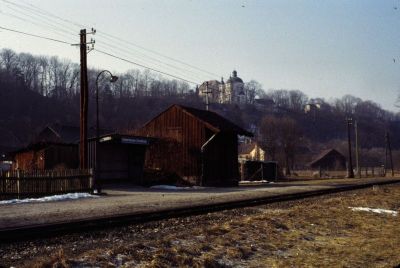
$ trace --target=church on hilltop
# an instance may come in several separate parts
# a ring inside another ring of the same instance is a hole
[[[244,84],[242,79],[236,75],[238,71],[234,70],[231,76],[225,83],[222,77],[221,81],[213,80],[207,81],[203,83],[196,90],[198,95],[206,102],[212,103],[231,104],[242,104],[246,103],[246,97],[244,89]]]

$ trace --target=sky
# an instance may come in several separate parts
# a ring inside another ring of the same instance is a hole
[[[394,106],[400,90],[400,0],[239,0],[93,0],[0,0],[0,26],[73,43],[79,43],[79,30],[84,27],[96,29],[96,34],[87,37],[95,39],[95,50],[88,54],[88,66],[100,69],[107,69],[113,72],[124,72],[139,66],[102,54],[100,51],[197,83],[213,79],[228,78],[234,69],[244,81],[257,80],[262,84],[264,89],[299,89],[311,97],[322,97],[328,100],[350,94],[379,103],[385,108],[397,112],[400,108]],[[54,55],[79,63],[79,49],[74,46],[26,36],[0,29],[0,48],[10,48],[18,52],[27,52],[37,55]]]

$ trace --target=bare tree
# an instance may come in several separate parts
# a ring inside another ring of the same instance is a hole
[[[300,139],[302,135],[300,128],[296,122],[292,119],[288,117],[283,117],[267,116],[262,119],[260,130],[261,132],[261,141],[262,145],[266,148],[267,152],[270,156],[271,160],[276,160],[278,152],[281,151],[283,154],[283,160],[285,164],[286,175],[290,175],[290,169],[294,164],[295,154],[296,150],[299,145]]]
[[[261,84],[255,80],[251,80],[251,81],[245,83],[244,87],[246,99],[247,104],[248,103],[253,104],[256,97],[256,96],[262,92],[263,92]]]

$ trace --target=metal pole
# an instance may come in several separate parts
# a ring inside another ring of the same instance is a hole
[[[354,178],[354,175],[352,161],[351,144],[351,135],[350,126],[352,122],[352,118],[347,118],[347,123],[348,141],[348,153],[349,157],[348,162],[348,173],[347,177],[350,178]]]
[[[100,147],[100,133],[99,112],[99,90],[98,81],[101,75],[106,72],[111,76],[110,82],[112,83],[117,81],[118,77],[113,75],[110,71],[106,70],[103,70],[97,75],[95,85],[96,83],[96,132],[95,153],[95,175],[93,181],[93,187],[96,188],[97,186],[96,181],[100,173],[99,149]],[[96,190],[100,191],[100,188]]]
[[[103,72],[100,72],[97,77],[96,80],[96,132],[95,151],[95,165],[94,169],[95,173],[93,177],[93,189],[97,188],[96,182],[99,175],[99,162],[98,157],[99,159],[99,152],[98,154],[99,148],[100,131],[99,128],[99,96],[98,79]]]

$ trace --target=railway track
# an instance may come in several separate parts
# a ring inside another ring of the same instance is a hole
[[[310,191],[291,194],[282,194],[274,196],[262,197],[211,204],[203,205],[194,205],[196,206],[160,210],[155,213],[139,213],[102,217],[89,218],[81,220],[65,221],[56,223],[36,225],[32,225],[15,228],[8,228],[0,229],[0,243],[4,243],[61,235],[71,233],[77,233],[109,228],[130,224],[134,224],[160,220],[176,217],[182,217],[220,211],[230,209],[254,206],[259,205],[280,202],[295,200],[326,195],[342,192],[368,188],[377,185],[384,185],[400,183],[400,179],[397,180],[383,181],[352,185],[345,185],[327,189]]]

